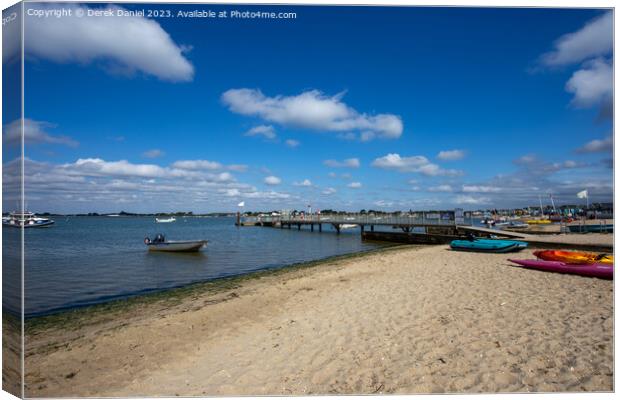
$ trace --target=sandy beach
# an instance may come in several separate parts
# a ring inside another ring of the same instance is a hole
[[[534,271],[511,266],[507,258],[532,258],[532,249],[510,255],[453,252],[446,246],[420,247],[408,246],[234,282],[217,290],[192,290],[180,295],[95,311],[83,310],[28,324],[26,341],[26,396],[158,396],[351,394],[612,391],[613,387],[613,281]]]

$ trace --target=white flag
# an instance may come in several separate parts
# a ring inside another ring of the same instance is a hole
[[[582,191],[578,193],[577,192],[577,197],[583,199],[583,198],[587,198],[588,196],[588,191],[586,190],[584,190]]]
[[[243,201],[239,203],[238,206],[239,207],[244,207],[245,206],[245,202]]]

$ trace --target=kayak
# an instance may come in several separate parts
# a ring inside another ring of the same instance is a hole
[[[518,260],[510,259],[510,261],[523,267],[545,271],[581,275],[581,276],[596,277],[606,279],[613,279],[613,265],[597,263],[589,264],[570,264],[558,261],[530,260]]]
[[[526,222],[529,224],[548,224],[552,223],[552,221],[548,219],[543,219],[539,220],[527,220]]]
[[[615,263],[613,254],[607,254],[603,253],[601,254],[585,252],[573,251],[549,250],[541,250],[533,252],[533,254],[540,259],[548,261],[559,261],[571,264],[590,264],[594,263],[611,264]]]
[[[497,253],[502,253],[521,250],[527,247],[527,243],[518,241],[508,240],[475,239],[477,240],[454,240],[449,244],[453,250],[466,251],[488,252]]]

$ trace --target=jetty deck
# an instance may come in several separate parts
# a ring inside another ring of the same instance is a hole
[[[595,241],[590,240],[584,241],[581,234],[541,235],[466,225],[460,220],[456,218],[454,212],[419,212],[406,215],[388,215],[348,214],[277,215],[237,218],[236,226],[263,226],[290,229],[295,227],[299,230],[304,229],[323,231],[323,224],[331,225],[338,235],[344,227],[357,226],[363,239],[367,240],[384,241],[414,244],[445,244],[456,239],[460,239],[469,233],[479,237],[520,240],[528,242],[531,247],[550,248],[566,248],[595,251],[613,252],[613,235],[607,234],[601,234]],[[389,227],[392,231],[375,230],[375,227]]]

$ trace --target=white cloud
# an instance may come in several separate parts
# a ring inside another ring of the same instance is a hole
[[[142,155],[147,158],[155,158],[162,157],[166,153],[159,149],[150,149],[152,150],[145,151]]]
[[[572,104],[579,107],[589,107],[597,104],[604,100],[610,100],[613,93],[613,70],[612,65],[605,60],[598,58],[584,64],[583,68],[575,72],[566,84],[566,90],[575,95],[572,100]]]
[[[285,142],[285,143],[288,147],[295,148],[299,146],[300,144],[300,142],[296,140],[292,139],[287,139]]]
[[[247,170],[247,165],[239,164],[224,165],[220,163],[215,161],[205,160],[180,160],[173,163],[170,167],[185,170],[215,170],[226,169],[232,171],[239,172],[243,172]]]
[[[565,35],[559,38],[555,43],[555,49],[548,53],[544,54],[541,58],[542,63],[547,66],[561,66],[580,62],[587,59],[604,55],[610,53],[613,47],[613,13],[610,11],[588,22],[584,27],[577,31]]]
[[[349,133],[354,130],[362,132],[362,136],[369,139],[375,137],[379,138],[394,139],[401,136],[403,129],[403,123],[399,116],[391,114],[381,114],[371,115],[360,113],[342,102],[342,94],[329,97],[317,90],[307,91],[295,96],[281,96],[271,97],[265,96],[260,90],[243,88],[244,89],[230,89],[222,94],[222,101],[232,112],[249,116],[258,116],[264,120],[282,125],[295,127],[324,132]]]
[[[468,195],[459,195],[458,197],[457,195],[455,202],[460,205],[473,205],[490,204],[491,200],[487,197],[476,197]]]
[[[265,184],[273,186],[278,185],[281,183],[281,179],[275,176],[267,176],[266,178],[265,176],[264,182]]]
[[[273,126],[271,125],[260,125],[250,129],[248,132],[246,132],[245,136],[262,136],[268,139],[275,139],[277,135],[276,134]]]
[[[116,176],[139,177],[149,178],[162,177],[182,177],[192,175],[192,172],[178,169],[172,169],[163,167],[153,164],[134,164],[125,160],[115,161],[107,161],[97,158],[87,158],[83,159],[79,158],[75,163],[65,164],[62,167],[68,170],[76,170],[85,175],[100,176]]]
[[[501,189],[496,187],[481,185],[463,185],[462,187],[462,191],[466,193],[496,193],[501,191]]]
[[[535,155],[531,154],[527,154],[527,155],[522,156],[515,160],[514,159],[514,163],[520,165],[524,165],[531,164],[537,162],[537,159]]]
[[[329,187],[322,191],[323,196],[324,195],[331,195],[337,192],[336,189],[332,188],[333,187]]]
[[[579,153],[589,153],[604,152],[608,152],[613,151],[613,139],[610,135],[607,138],[601,139],[592,140],[576,150]]]
[[[181,169],[194,170],[201,170],[199,169],[211,170],[222,169],[222,163],[206,160],[181,160],[173,163],[172,167]]]
[[[248,168],[248,166],[244,164],[232,164],[225,166],[226,169],[237,172],[245,172]]]
[[[460,150],[454,149],[456,150],[451,150],[441,151],[438,153],[437,158],[444,161],[454,161],[462,159],[465,157],[465,152],[464,150]]]
[[[394,202],[385,200],[378,200],[373,203],[375,206],[382,207],[389,207],[393,206]]]
[[[326,166],[334,168],[359,168],[361,164],[358,158],[351,158],[341,161],[334,160],[332,159],[326,160],[323,162]]]
[[[28,30],[25,50],[29,55],[61,63],[73,62],[83,64],[101,61],[108,63],[108,69],[128,73],[138,71],[168,81],[192,81],[194,74],[194,68],[184,55],[189,48],[176,44],[165,30],[154,20],[136,16],[122,17],[54,18],[39,18],[27,17]],[[71,8],[74,12],[79,9],[87,13],[88,7],[69,4],[65,4],[63,8]],[[123,8],[115,6],[107,6],[116,13]],[[39,8],[52,8],[56,5],[39,5]]]
[[[296,186],[306,187],[310,187],[313,185],[312,182],[308,179],[304,179],[303,181],[299,182],[294,182],[293,185]]]
[[[358,189],[362,187],[362,184],[359,182],[352,182],[348,184],[347,187],[355,189]]]
[[[453,190],[452,186],[445,184],[442,185],[434,186],[428,188],[428,191],[431,192],[452,192]]]
[[[66,136],[58,136],[50,134],[45,130],[55,127],[55,125],[44,121],[37,121],[26,118],[23,121],[23,125],[24,142],[27,144],[40,144],[44,143],[51,144],[59,144],[71,147],[77,147],[80,143]],[[3,142],[13,145],[21,143],[22,124],[21,119],[17,119],[8,124],[3,127]]]
[[[512,161],[516,164],[522,167],[525,172],[532,175],[545,175],[552,174],[559,171],[569,169],[582,168],[588,166],[588,164],[572,161],[574,160],[567,160],[560,162],[545,162],[532,154],[528,154]]]
[[[422,156],[401,157],[399,154],[391,153],[385,156],[378,158],[373,161],[372,166],[383,169],[387,169],[396,170],[400,172],[414,172],[429,176],[459,176],[463,174],[463,172],[459,170],[449,169],[441,169],[438,165],[431,163],[426,157]]]

